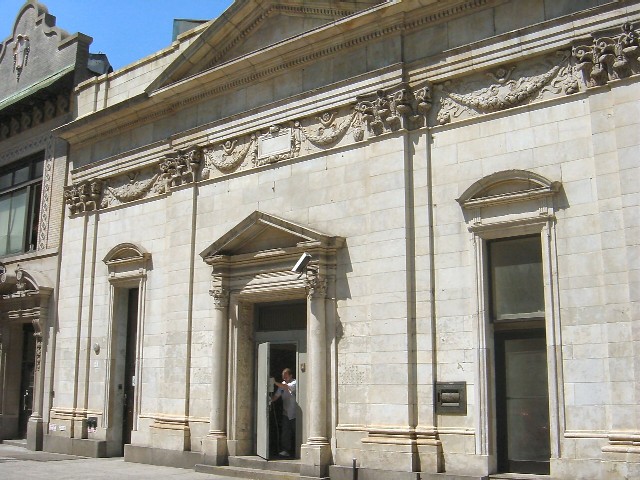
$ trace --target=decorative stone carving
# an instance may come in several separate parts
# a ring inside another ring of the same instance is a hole
[[[423,125],[424,115],[431,109],[431,101],[430,86],[425,86],[413,92],[407,84],[401,84],[396,91],[387,92],[380,90],[373,95],[359,96],[356,110],[360,116],[360,125],[365,122],[369,130],[375,137],[387,131],[394,131],[401,128],[410,129]]]
[[[199,168],[202,162],[202,150],[199,146],[189,151],[179,151],[169,156],[165,157],[164,161],[160,163],[160,180],[163,186],[163,192],[168,193],[171,188],[188,183],[192,183],[196,181]]]
[[[594,39],[592,44],[573,46],[572,55],[576,62],[576,69],[582,72],[583,80],[589,87],[603,85],[612,80],[624,78],[636,73],[640,73],[640,63],[638,57],[640,53],[639,36],[630,23],[625,23],[622,27],[622,33],[613,37],[602,36]]]
[[[266,130],[250,132],[245,135],[202,146],[196,146],[164,156],[156,166],[101,180],[93,188],[105,187],[102,196],[95,190],[91,200],[102,198],[99,208],[105,208],[170,192],[172,188],[185,184],[244,169],[253,168],[299,157],[304,145],[306,154],[314,153],[347,141],[350,131],[355,142],[365,139],[365,122],[371,134],[376,135],[402,128],[414,128],[421,125],[432,104],[431,85],[425,85],[414,91],[403,84],[390,93],[380,91],[372,95],[360,97],[355,105],[327,111],[281,125],[273,125]],[[72,214],[95,209],[91,203],[88,210],[80,189],[88,190],[85,183],[66,190],[67,203],[73,205]],[[197,174],[202,165],[202,171],[200,179]]]
[[[42,355],[42,335],[40,334],[33,334],[36,338],[35,353],[35,372],[37,373],[40,371]]]
[[[98,179],[94,180],[86,181],[66,187],[64,193],[66,202],[70,209],[70,213],[74,214],[82,212],[87,212],[97,210],[102,191],[102,181]]]
[[[54,118],[56,113],[56,107],[53,102],[49,99],[47,99],[44,103],[44,113],[45,121],[48,121]]]
[[[210,294],[213,298],[215,306],[219,308],[226,307],[229,305],[229,295],[230,293],[228,289],[220,286],[215,286],[210,289]]]
[[[31,127],[32,121],[31,115],[25,112],[21,112],[20,125],[20,131],[24,131]]]
[[[327,281],[325,277],[321,275],[317,272],[317,268],[309,268],[307,272],[307,276],[305,280],[305,285],[307,292],[308,297],[325,297],[327,288]]]
[[[572,66],[569,61],[569,52],[559,52],[555,57],[548,57],[536,63],[519,67],[501,67],[490,73],[486,73],[484,77],[489,76],[495,82],[488,86],[482,87],[486,80],[473,79],[439,85],[440,95],[440,106],[437,116],[438,123],[445,124],[454,121],[503,110],[543,99],[546,95],[553,96],[575,93],[579,89]]]
[[[284,128],[278,125],[272,125],[266,133],[258,136],[258,152],[257,156],[253,161],[254,166],[261,166],[296,157],[300,154],[301,136],[300,128]]]
[[[241,147],[237,149],[238,143],[238,139],[228,140],[221,144],[217,145],[210,145],[203,150],[205,163],[203,171],[203,178],[209,178],[211,172],[214,168],[224,173],[228,173],[232,172],[241,166],[248,157],[253,162],[257,156],[257,138],[255,134],[251,134]]]
[[[62,93],[57,95],[56,100],[55,98],[56,103],[55,108],[56,106],[56,115],[61,115],[67,112],[68,111],[69,103],[69,99],[67,94]]]
[[[49,228],[49,213],[51,202],[51,198],[53,187],[53,176],[55,149],[56,139],[52,134],[48,134],[46,138],[45,155],[43,174],[42,190],[40,204],[40,218],[38,224],[38,231],[37,250],[42,250],[47,248],[47,244]]]
[[[67,113],[69,109],[70,97],[70,92],[63,92],[54,97],[39,101],[35,104],[26,106],[24,110],[18,112],[12,117],[0,125],[0,141],[10,137],[26,131],[47,121],[51,120],[57,116]]]
[[[144,197],[157,185],[160,174],[156,173],[149,178],[141,178],[141,172],[138,171],[129,172],[119,179],[111,179],[105,183],[104,193],[100,207],[103,208],[140,199]],[[125,179],[123,184],[122,182],[123,177]]]
[[[16,38],[13,51],[13,69],[16,74],[17,80],[19,82],[23,68],[27,66],[30,49],[30,44],[29,37],[25,35],[19,34]]]
[[[12,136],[18,134],[20,131],[20,123],[16,117],[11,117],[10,122],[10,130],[9,135]]]
[[[300,122],[296,122],[296,126],[302,132],[303,138],[315,146],[320,147],[324,147],[332,145],[336,143],[345,136],[349,128],[353,126],[354,120],[358,113],[355,109],[349,117],[338,123],[336,119],[337,113],[336,111],[322,113],[320,116],[314,117],[322,124],[314,131],[310,128],[303,128]]]
[[[36,126],[43,122],[42,121],[44,117],[44,115],[43,111],[41,107],[37,105],[36,104],[33,108],[32,113],[32,126]]]
[[[428,84],[423,87],[416,90],[414,94],[417,103],[416,108],[418,114],[421,115],[426,116],[432,107],[432,88],[430,84]]]
[[[401,112],[407,108],[407,104],[395,102],[395,96],[389,96],[382,90],[376,91],[376,97],[370,100],[366,99],[359,101],[356,108],[360,114],[362,119],[367,125],[370,132],[377,136],[383,133],[385,129],[392,130],[398,130],[401,126]],[[403,97],[400,95],[399,100]],[[397,108],[400,107],[400,112]]]
[[[24,291],[26,287],[26,284],[24,276],[24,270],[20,267],[19,263],[16,267],[15,273],[15,277],[16,281],[15,286],[17,291],[20,292]]]

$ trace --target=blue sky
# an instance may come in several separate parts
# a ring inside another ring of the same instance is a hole
[[[217,17],[232,4],[232,0],[67,0],[40,0],[48,9],[49,13],[56,17],[56,25],[70,33],[81,32],[92,37],[93,42],[90,48],[92,53],[106,53],[115,70],[168,46],[171,42],[174,18],[209,20]],[[10,34],[17,15],[26,0],[0,0],[0,39],[5,40]]]

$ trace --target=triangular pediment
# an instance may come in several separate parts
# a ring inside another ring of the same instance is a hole
[[[326,234],[262,212],[256,211],[250,215],[218,239],[200,254],[204,259],[219,255],[225,255],[229,256],[247,254],[280,249],[284,250],[311,244],[315,244],[330,247],[339,247],[343,242],[342,237],[332,236]]]
[[[315,0],[311,3],[307,0],[235,0],[233,4],[219,17],[211,22],[194,42],[172,63],[163,72],[147,89],[148,93],[180,81],[230,61],[264,49],[360,11],[366,8],[383,2],[385,0]]]

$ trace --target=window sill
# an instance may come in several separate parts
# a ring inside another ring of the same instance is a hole
[[[19,263],[25,261],[55,256],[59,253],[57,248],[49,248],[51,249],[36,250],[23,253],[12,254],[4,255],[5,256],[0,255],[0,262],[5,265]]]

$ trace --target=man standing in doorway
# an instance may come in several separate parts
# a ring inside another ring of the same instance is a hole
[[[293,377],[291,370],[289,368],[285,368],[282,373],[283,383],[274,382],[278,388],[277,392],[272,396],[272,401],[276,401],[278,398],[282,398],[283,406],[281,443],[282,451],[278,454],[283,457],[292,457],[295,453],[295,437],[296,415],[297,406],[296,399],[296,381]]]

